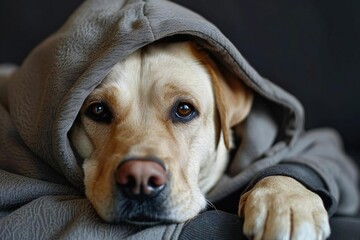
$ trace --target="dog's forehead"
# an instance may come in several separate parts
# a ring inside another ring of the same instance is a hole
[[[210,75],[208,71],[198,58],[200,56],[195,53],[190,43],[152,44],[134,53],[124,60],[116,64],[112,69],[102,84],[103,87],[115,87],[129,92],[134,91],[138,93],[139,89],[146,91],[160,90],[165,88],[169,91],[185,92],[197,95],[208,94],[212,91]]]

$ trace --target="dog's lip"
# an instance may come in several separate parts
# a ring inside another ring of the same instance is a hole
[[[165,216],[167,215],[157,216],[138,215],[137,216],[133,216],[128,218],[123,219],[123,221],[134,225],[143,226],[152,226],[162,224],[168,224],[175,223],[177,222],[172,219]]]
[[[128,219],[124,221],[126,222],[134,225],[151,226],[158,225],[162,223],[164,223],[164,221],[160,220],[155,220],[149,219],[143,220],[145,219],[139,219],[135,218],[137,219]]]

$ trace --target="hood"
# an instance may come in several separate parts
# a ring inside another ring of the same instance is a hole
[[[303,128],[303,109],[296,99],[257,73],[228,39],[212,24],[197,14],[169,1],[157,0],[88,0],[74,13],[62,27],[33,50],[18,70],[12,75],[9,85],[8,108],[15,128],[31,156],[27,156],[54,170],[77,188],[83,188],[83,170],[70,145],[68,133],[86,97],[98,86],[114,65],[145,45],[168,37],[179,36],[186,36],[195,40],[220,61],[223,65],[257,93],[255,103],[249,118],[256,119],[245,124],[245,131],[264,131],[263,147],[258,147],[256,140],[249,137],[239,147],[237,156],[243,159],[247,156],[258,157],[271,147],[280,142],[291,146]],[[266,121],[267,117],[269,124],[276,125],[270,133],[266,132],[266,123],[264,129],[256,127],[257,122]],[[242,168],[235,160],[228,175],[231,178],[239,174]],[[269,114],[262,110],[264,106],[273,113]],[[257,120],[254,116],[263,116]],[[251,146],[251,152],[245,150]]]

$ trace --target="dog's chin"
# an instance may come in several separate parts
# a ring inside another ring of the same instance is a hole
[[[200,191],[194,191],[193,195],[188,192],[177,196],[171,196],[170,187],[166,186],[162,191],[155,196],[145,199],[131,198],[118,189],[116,187],[112,195],[102,199],[104,201],[96,201],[92,202],[99,216],[105,221],[111,223],[119,223],[124,222],[136,225],[150,226],[154,225],[165,224],[183,223],[193,218],[206,208],[206,202],[205,198]],[[93,195],[89,195],[90,200]]]
[[[183,222],[181,221],[177,221],[176,219],[172,219],[167,216],[159,217],[153,217],[140,215],[138,216],[134,216],[129,218],[113,219],[109,221],[109,219],[104,221],[115,224],[122,223],[126,223],[139,226],[152,226],[164,224],[174,224]]]
[[[138,217],[134,217],[127,219],[122,220],[120,221],[125,222],[133,225],[142,226],[152,226],[164,224],[176,224],[185,222],[193,218],[194,216],[182,219],[172,218],[170,216],[156,217],[155,218],[146,216],[136,216]]]
[[[174,222],[164,219],[154,219],[146,217],[138,217],[134,218],[125,220],[123,221],[133,225],[144,226],[153,226],[163,224],[173,223]]]
[[[169,211],[166,211],[161,213],[157,212],[149,213],[127,214],[120,216],[118,215],[106,220],[104,218],[104,220],[108,222],[117,224],[118,223],[124,222],[135,225],[142,226],[151,226],[165,224],[173,224],[185,222],[190,219],[194,217],[193,214],[188,214],[180,216],[174,214]]]
[[[152,208],[148,208],[141,211],[137,211],[142,207],[134,208],[133,207],[125,208],[121,207],[121,211],[115,209],[108,211],[108,214],[103,214],[100,212],[98,212],[99,215],[105,222],[117,224],[123,222],[139,226],[152,226],[164,224],[173,224],[182,223],[187,221],[193,218],[200,213],[203,209],[194,209],[190,212],[183,210],[172,211],[168,208],[156,209]],[[181,214],[178,213],[181,212]]]

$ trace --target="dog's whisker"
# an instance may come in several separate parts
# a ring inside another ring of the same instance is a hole
[[[193,219],[189,219],[185,221],[184,224],[185,225],[186,225]]]
[[[210,207],[210,209],[214,210],[218,211],[217,210],[216,206],[211,202],[212,201],[206,200],[207,207]]]

